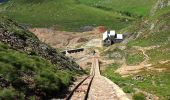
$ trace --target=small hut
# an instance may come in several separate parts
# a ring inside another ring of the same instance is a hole
[[[106,30],[103,34],[103,45],[105,46],[109,46],[115,43],[117,43],[123,41],[123,34],[116,34],[115,30],[108,30],[107,32]]]

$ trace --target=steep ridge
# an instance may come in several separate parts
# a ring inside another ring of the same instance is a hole
[[[60,53],[46,44],[39,41],[37,37],[30,32],[26,30],[15,22],[1,15],[0,16],[0,99],[8,99],[6,100],[13,99],[19,100],[26,99],[38,99],[36,100],[48,99],[61,96],[61,90],[66,89],[70,83],[73,78],[73,77],[76,73],[80,74],[84,73],[80,67],[72,60]]]

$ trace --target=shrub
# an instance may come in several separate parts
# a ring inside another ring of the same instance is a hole
[[[123,87],[123,91],[126,93],[132,93],[134,91],[132,87],[128,86],[124,86],[126,87]]]
[[[36,84],[38,88],[42,90],[43,91],[47,92],[48,94],[48,95],[54,92],[55,92],[59,91],[62,84],[61,79],[58,78],[53,72],[47,71],[42,71],[44,72],[40,73],[40,76],[36,76],[35,80],[37,84]]]
[[[133,95],[133,99],[136,100],[146,100],[146,98],[144,94],[142,93],[137,93]]]
[[[0,98],[3,100],[14,100],[15,99],[24,100],[24,95],[22,93],[18,93],[17,90],[16,92],[14,88],[10,87],[11,88],[7,88],[1,89],[0,87]]]

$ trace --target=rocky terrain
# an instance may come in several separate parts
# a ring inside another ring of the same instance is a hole
[[[31,29],[28,29],[32,32],[42,41],[44,41],[46,43],[51,45],[51,46],[60,49],[58,48],[62,49],[60,50],[68,48],[69,49],[73,48],[77,48],[81,46],[90,40],[96,38],[100,36],[103,36],[101,35],[103,34],[99,33],[98,28],[94,29],[90,31],[82,32],[71,32],[61,31],[53,29],[41,28],[35,28]],[[59,37],[61,38],[58,38]]]

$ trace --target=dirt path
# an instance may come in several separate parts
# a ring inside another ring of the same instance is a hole
[[[99,62],[98,58],[94,58],[92,62],[93,62],[95,66],[94,65],[95,69],[94,67],[95,71],[95,75],[93,80],[92,83],[89,93],[88,98],[88,100],[130,100],[126,95],[118,86],[108,79],[100,75],[99,66]]]
[[[160,46],[156,46],[144,47],[134,46],[133,48],[139,51],[141,51],[144,56],[144,61],[139,64],[140,65],[130,66],[126,64],[126,60],[124,57],[123,62],[123,63],[122,67],[116,70],[116,73],[118,73],[124,76],[126,76],[140,72],[143,68],[148,68],[149,69],[151,65],[152,67],[152,64],[148,63],[149,59],[150,59],[148,55],[146,53],[147,50],[151,50],[152,49],[157,48]]]
[[[141,51],[144,56],[144,61],[139,64],[141,66],[151,66],[151,64],[148,64],[149,59],[150,59],[148,55],[146,53],[147,50],[152,50],[150,49],[158,48],[160,46],[156,46],[144,47],[134,46],[134,48],[140,51]]]

